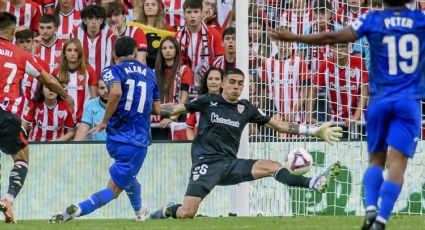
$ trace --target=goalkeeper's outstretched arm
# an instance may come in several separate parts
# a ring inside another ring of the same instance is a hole
[[[160,111],[160,115],[163,117],[170,117],[182,114],[187,113],[187,111],[184,105],[185,104],[162,104],[161,107]]]
[[[301,125],[294,123],[282,121],[277,120],[272,118],[265,126],[275,130],[281,133],[298,134],[309,136],[314,136],[318,137],[332,145],[333,145],[333,142],[338,142],[342,136],[342,127],[331,127],[333,122],[327,122],[323,124],[319,127],[313,126],[307,126]]]

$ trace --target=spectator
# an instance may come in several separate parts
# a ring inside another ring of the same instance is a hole
[[[79,11],[81,12],[85,8],[91,5],[97,5],[97,1],[98,2],[102,0],[73,0],[74,2],[74,8]]]
[[[162,0],[162,3],[164,7],[165,19],[167,23],[167,25],[172,27],[175,31],[180,31],[185,25],[185,19],[183,5],[184,7],[185,0]]]
[[[38,22],[41,16],[41,13],[39,5],[30,0],[8,0],[6,6],[6,11],[11,13],[15,15],[17,19],[17,26],[24,26],[34,31],[38,31]]]
[[[221,56],[215,60],[213,66],[218,67],[225,71],[228,69],[232,68],[236,68],[236,30],[234,27],[230,27],[226,29],[225,28],[223,35],[223,39],[222,41],[224,49],[224,56]]]
[[[36,49],[35,56],[38,57],[48,63],[50,71],[58,67],[60,57],[63,44],[67,39],[60,39],[56,36],[58,29],[59,22],[57,18],[53,15],[45,14],[40,18],[39,23],[39,29],[38,29],[40,36],[34,39],[38,43]]]
[[[120,3],[124,8],[124,12],[125,18],[127,22],[131,22],[134,21],[133,2],[133,0],[98,0],[102,3],[98,4],[106,9],[108,4],[113,2],[116,3]],[[110,23],[107,17],[107,24],[109,25]],[[135,2],[139,2],[139,0],[138,1]]]
[[[197,0],[186,0],[183,6],[186,24],[177,35],[177,40],[180,45],[183,62],[191,68],[194,78],[194,88],[193,93],[196,93],[199,88],[201,76],[203,75],[218,57],[222,56],[224,52],[223,50],[221,36],[217,30],[206,25],[202,21],[202,12],[203,6],[201,1]]]
[[[55,4],[55,0],[34,0],[33,2],[37,3],[40,7],[42,10],[42,12],[40,13],[47,14],[52,14]]]
[[[267,83],[269,98],[272,99],[278,111],[282,114],[285,121],[292,122],[296,121],[298,122],[302,121],[306,111],[305,107],[309,89],[310,89],[310,79],[307,66],[305,60],[298,56],[294,56],[291,43],[283,42],[278,42],[279,53],[273,57],[267,59],[265,67],[265,73],[263,76],[263,82]]]
[[[124,6],[120,3],[116,2],[110,2],[106,4],[106,16],[110,22],[110,27],[113,33],[117,37],[128,36],[132,38],[136,41],[138,53],[137,51],[137,60],[142,63],[146,65],[147,47],[147,43],[145,35],[141,29],[134,26],[130,26],[126,25],[125,10]]]
[[[165,37],[162,41],[159,48],[160,52],[158,54],[155,67],[160,95],[161,103],[176,103],[183,104],[187,102],[189,97],[189,90],[193,83],[192,73],[189,67],[181,63],[180,55],[180,51],[177,40],[172,37]],[[159,124],[162,129],[167,128],[171,122],[178,120],[178,117],[172,118],[168,118],[160,117]],[[156,139],[168,137],[168,131],[160,130],[152,131],[152,134]],[[153,121],[154,122],[158,122],[158,118]]]
[[[71,37],[72,33],[81,23],[81,12],[75,9],[73,3],[72,5],[73,0],[58,0],[58,4],[55,9],[55,15],[59,20],[59,25],[57,34],[57,38],[68,39]]]
[[[158,0],[145,0],[143,1],[135,1],[139,4],[135,8],[135,13],[136,21],[145,25],[162,30],[173,31],[173,28],[167,25],[164,14],[163,7],[162,3]],[[147,33],[146,36],[148,43],[148,49],[147,64],[150,68],[155,69],[155,63],[158,49],[158,45],[154,46],[154,42],[159,44],[160,38],[158,38],[156,33]]]
[[[325,31],[329,31],[331,27],[331,22],[330,18],[331,14],[329,13],[331,9],[327,0],[318,0],[314,5],[315,9],[318,9],[311,12],[313,13],[312,32],[314,34],[319,33]],[[312,74],[316,74],[318,68],[319,62],[326,59],[332,55],[329,45],[324,45],[322,46],[310,46],[309,54],[308,59],[310,62],[310,69]]]
[[[24,110],[28,110],[31,105],[32,101],[31,100],[35,97],[37,89],[39,89],[39,81],[34,77],[24,73],[24,77],[21,86],[22,94],[23,92],[22,100],[19,105],[18,111],[16,115],[22,118]],[[33,32],[29,29],[25,29],[15,33],[16,45],[20,47],[25,51],[32,54],[34,53],[34,41]],[[35,57],[38,63],[40,63],[46,71],[49,71],[49,67],[44,61],[39,58]],[[23,112],[20,115],[19,112]]]
[[[75,128],[76,124],[72,114],[69,109],[68,104],[64,101],[55,93],[51,91],[40,83],[40,89],[38,92],[30,109],[24,112],[23,125],[26,130],[31,129],[29,140],[34,141],[67,141],[72,139],[75,133]]]
[[[249,101],[254,105],[263,111],[267,116],[272,117],[278,120],[282,120],[276,107],[272,99],[267,96],[267,89],[266,84],[262,81],[260,76],[254,71],[250,71],[249,76]],[[254,124],[250,124],[250,141],[277,141],[279,137],[278,133],[272,129]]]
[[[97,82],[97,91],[99,96],[95,98],[88,100],[85,104],[81,122],[77,129],[76,134],[73,141],[81,141],[85,140],[98,141],[106,141],[106,130],[90,135],[89,136],[89,131],[96,126],[101,122],[104,116],[105,112],[105,108],[108,98],[108,91],[104,80],[100,78]]]
[[[94,70],[87,64],[80,41],[74,38],[71,38],[64,43],[61,53],[61,57],[59,67],[53,71],[53,75],[56,76],[63,85],[68,94],[74,99],[74,114],[78,123],[80,122],[82,117],[84,104],[90,97],[93,98],[97,96],[97,85],[96,83],[97,79]]]
[[[76,38],[82,42],[85,54],[88,60],[88,62],[94,69],[96,73],[96,77],[100,78],[101,74],[101,70],[105,67],[110,65],[112,60],[112,53],[113,45],[115,38],[111,30],[105,28],[106,23],[105,22],[106,17],[105,8],[94,5],[90,5],[81,11],[82,23],[77,29],[73,31],[73,37]]]
[[[332,121],[345,121],[348,128],[352,123],[361,119],[364,110],[366,106],[368,94],[368,74],[366,70],[365,65],[360,57],[349,54],[349,48],[346,43],[332,46],[334,55],[321,63],[319,67],[319,71],[313,79],[312,82],[316,87],[313,87],[312,99],[315,104],[317,97],[317,87],[324,87],[329,101],[330,115]]]
[[[223,79],[224,73],[222,69],[215,67],[211,67],[204,75],[199,93],[199,97],[200,96],[207,93],[214,94],[219,94],[223,91],[221,87]],[[199,121],[200,114],[201,113],[198,112],[190,114],[186,120],[186,134],[187,140],[193,140],[196,135]]]

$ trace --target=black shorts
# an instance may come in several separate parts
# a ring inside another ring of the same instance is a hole
[[[186,196],[190,196],[199,197],[203,199],[216,185],[234,185],[243,182],[255,180],[252,175],[252,168],[254,164],[257,160],[245,159],[230,159],[209,160],[201,161],[192,165],[190,178],[186,193]]]
[[[22,149],[28,145],[26,132],[24,130],[21,126],[21,119],[14,114],[9,112],[7,112],[0,108],[0,150],[6,154],[11,155],[15,155],[18,151]]]

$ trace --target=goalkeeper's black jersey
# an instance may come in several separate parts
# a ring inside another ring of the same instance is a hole
[[[209,158],[235,158],[238,151],[241,134],[246,124],[251,122],[263,125],[270,121],[270,117],[266,116],[262,111],[258,109],[247,100],[240,100],[236,103],[227,102],[221,95],[211,94],[205,94],[197,99],[185,104],[186,109],[190,112],[201,112],[199,121],[198,132],[192,146],[192,162]]]

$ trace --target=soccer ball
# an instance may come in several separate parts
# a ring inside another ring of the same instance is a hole
[[[294,149],[286,155],[284,163],[285,168],[289,170],[291,174],[296,175],[302,175],[308,172],[311,168],[313,163],[313,159],[311,155],[308,153],[306,149],[298,147]]]

